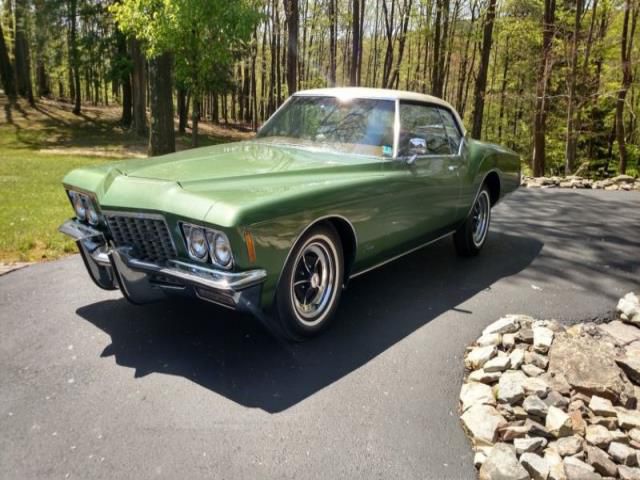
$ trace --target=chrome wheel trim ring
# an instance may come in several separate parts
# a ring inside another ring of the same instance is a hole
[[[293,310],[298,321],[304,326],[313,327],[321,323],[326,317],[335,299],[338,281],[337,266],[337,253],[329,238],[323,235],[316,235],[308,240],[296,257],[290,283],[290,296]]]
[[[474,205],[472,212],[472,239],[475,246],[479,247],[484,243],[489,227],[491,211],[490,203],[490,199],[487,191],[483,189],[480,193]]]

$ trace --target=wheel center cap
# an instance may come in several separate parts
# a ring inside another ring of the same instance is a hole
[[[318,288],[320,282],[320,278],[318,274],[316,273],[314,273],[311,278],[311,287],[315,289]]]

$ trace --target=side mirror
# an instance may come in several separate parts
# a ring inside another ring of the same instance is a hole
[[[427,144],[426,139],[418,137],[409,138],[408,153],[414,155],[425,155],[427,152]]]

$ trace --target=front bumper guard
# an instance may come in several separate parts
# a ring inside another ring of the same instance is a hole
[[[76,241],[88,272],[95,283],[101,288],[108,290],[120,289],[125,297],[134,304],[143,304],[153,302],[165,297],[166,293],[185,293],[229,308],[255,313],[259,305],[261,286],[266,277],[266,271],[260,269],[241,272],[229,272],[217,270],[177,260],[169,260],[163,265],[135,259],[129,247],[111,247],[102,232],[71,219],[61,225],[58,230]]]

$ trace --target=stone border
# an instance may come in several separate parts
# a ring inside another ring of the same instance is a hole
[[[465,351],[464,360],[466,372],[460,395],[460,410],[462,426],[470,438],[475,454],[474,461],[481,480],[584,480],[610,478],[640,479],[640,411],[637,407],[640,396],[640,302],[635,294],[629,293],[618,302],[616,319],[599,325],[589,322],[567,327],[554,320],[537,320],[525,315],[507,315],[486,327],[479,338]]]
[[[615,191],[620,190],[629,191],[633,190],[640,191],[640,180],[628,175],[620,175],[609,179],[597,180],[593,180],[579,176],[574,175],[565,177],[554,176],[550,177],[537,177],[523,176],[521,182],[521,186],[529,188],[560,188],[583,189],[601,189],[609,191]]]

